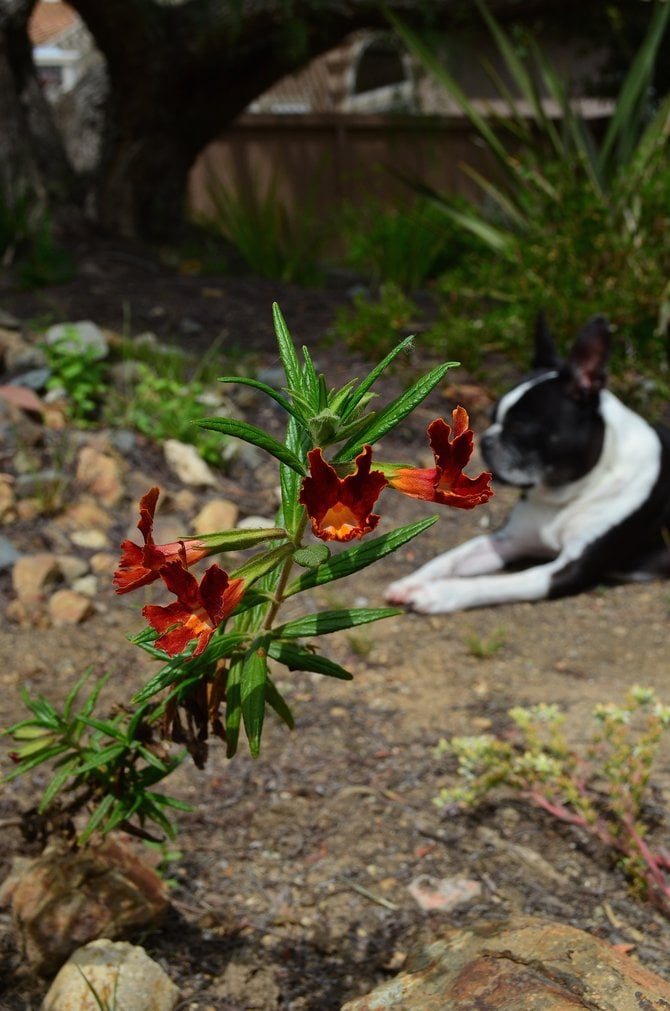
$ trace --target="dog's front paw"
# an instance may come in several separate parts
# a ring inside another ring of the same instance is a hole
[[[424,584],[411,577],[406,577],[390,584],[386,589],[384,595],[385,600],[389,603],[397,605],[410,605],[413,594],[422,589]]]
[[[454,602],[456,595],[445,592],[446,586],[457,586],[458,580],[450,581],[445,580],[437,582],[425,581],[420,582],[415,579],[409,578],[392,583],[385,592],[385,599],[390,603],[404,606],[418,613],[432,614],[443,613],[459,609],[459,604]]]

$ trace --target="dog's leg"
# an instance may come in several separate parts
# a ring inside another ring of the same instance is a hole
[[[428,614],[447,613],[482,606],[521,601],[534,601],[546,598],[549,594],[553,563],[513,573],[505,573],[464,578],[447,578],[434,580],[415,587],[406,594],[401,602],[415,611]]]
[[[499,571],[510,558],[510,546],[507,541],[494,535],[482,535],[438,556],[409,575],[390,584],[385,593],[385,597],[389,602],[411,604],[413,595],[432,582],[442,580],[448,577],[470,577]]]

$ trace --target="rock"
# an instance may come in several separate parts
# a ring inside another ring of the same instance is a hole
[[[18,386],[20,388],[26,388],[33,392],[37,392],[44,389],[51,374],[50,370],[46,367],[34,368],[15,376],[12,381],[12,385]]]
[[[83,352],[92,353],[97,360],[107,357],[109,350],[109,346],[107,338],[101,329],[94,323],[88,320],[84,320],[73,323],[69,322],[50,326],[45,335],[45,340],[48,345],[59,344],[59,350],[75,355],[79,355]]]
[[[103,530],[97,529],[73,531],[70,535],[70,540],[75,546],[84,548],[88,550],[99,551],[109,547],[109,539]]]
[[[10,474],[0,473],[0,522],[6,523],[11,521],[16,518],[16,505],[14,493],[15,478]]]
[[[22,498],[38,498],[44,500],[53,500],[60,495],[65,484],[63,473],[51,468],[46,468],[31,472],[19,473],[16,479],[15,485],[17,497]]]
[[[202,534],[226,530],[234,529],[237,521],[239,511],[237,506],[231,501],[224,499],[212,499],[198,513],[194,520],[193,526],[196,534]]]
[[[30,555],[24,555],[15,562],[12,571],[12,582],[14,591],[20,603],[28,608],[42,603],[61,577],[60,569],[57,558],[53,553],[44,552]]]
[[[35,859],[18,861],[3,884],[0,901],[11,905],[12,915],[26,960],[33,970],[45,976],[55,972],[76,948],[98,938],[122,939],[137,931],[146,931],[158,925],[169,907],[165,883],[136,853],[130,845],[118,837],[77,851],[53,844]]]
[[[408,890],[423,911],[449,911],[461,905],[469,903],[481,895],[482,887],[479,881],[455,877],[439,879],[424,874],[413,879],[408,886]]]
[[[442,1011],[447,1008],[469,1011],[486,1008],[490,1011],[518,1011],[529,1008],[539,1011],[580,1011],[587,1007],[594,1011],[637,1011],[670,1007],[670,984],[609,944],[582,930],[532,917],[517,917],[508,921],[481,923],[469,928],[447,930],[431,943],[421,946],[410,953],[405,971],[363,997],[347,1002],[341,1011]]]
[[[110,580],[118,565],[119,557],[118,553],[103,552],[96,552],[90,559],[90,566],[92,573],[98,576],[109,576]]]
[[[72,589],[83,596],[93,599],[98,595],[98,580],[91,572],[73,581],[72,585]]]
[[[85,559],[73,554],[58,554],[57,558],[61,573],[67,584],[71,586],[77,580],[86,575],[89,570],[89,564]]]
[[[84,497],[69,507],[57,520],[59,526],[68,531],[78,531],[107,530],[113,523],[112,516],[92,498]]]
[[[92,602],[89,596],[70,588],[64,588],[55,592],[49,599],[47,609],[54,626],[74,625],[79,624],[92,614],[94,610]]]
[[[199,455],[195,447],[175,439],[167,439],[164,444],[164,453],[167,464],[180,481],[186,485],[216,487],[218,483],[216,477],[208,465]]]
[[[117,1008],[121,1011],[173,1011],[179,998],[179,990],[162,968],[147,955],[143,948],[124,942],[115,942],[101,938],[76,950],[55,978],[41,1006],[41,1011],[99,1011],[100,1007]]]
[[[0,327],[2,330],[15,331],[19,330],[21,326],[21,322],[12,314],[3,308],[0,308]]]
[[[123,496],[124,490],[121,475],[121,468],[119,460],[111,455],[97,450],[91,446],[83,446],[77,460],[76,479],[80,486],[87,490],[106,506],[115,506]]]
[[[15,547],[7,538],[0,536],[0,572],[10,570],[22,556],[20,552]]]
[[[4,365],[4,371],[10,376],[29,369],[43,367],[45,363],[44,351],[36,344],[28,342],[19,332],[6,328],[0,324],[0,357]]]
[[[241,519],[237,524],[237,529],[243,530],[258,529],[268,529],[275,526],[275,521],[266,517],[257,515],[250,515]]]

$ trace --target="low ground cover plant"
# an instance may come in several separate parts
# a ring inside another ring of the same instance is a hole
[[[652,848],[650,842],[651,800],[650,777],[662,737],[670,725],[670,708],[659,701],[653,689],[633,686],[623,704],[609,703],[598,705],[593,714],[594,730],[590,743],[583,750],[571,746],[564,732],[565,717],[555,705],[543,704],[509,710],[513,728],[507,736],[458,737],[440,742],[437,755],[451,754],[457,758],[459,784],[443,789],[435,800],[439,808],[453,811],[455,807],[471,808],[494,795],[517,795],[556,818],[595,837],[614,856],[629,880],[632,890],[670,913],[670,850]]]
[[[150,839],[157,830],[172,835],[171,810],[183,806],[158,788],[188,755],[200,769],[206,764],[210,738],[220,738],[232,759],[243,735],[253,756],[259,754],[266,711],[270,708],[290,729],[294,726],[289,702],[279,689],[277,671],[303,670],[350,681],[352,674],[321,651],[319,637],[339,631],[350,631],[401,612],[394,608],[338,607],[287,619],[280,614],[285,603],[312,589],[360,572],[430,527],[436,515],[375,536],[382,512],[376,512],[378,499],[389,490],[446,506],[473,509],[491,497],[488,471],[471,478],[463,473],[474,449],[466,410],[456,407],[449,422],[439,417],[428,426],[428,440],[435,459],[433,468],[378,460],[373,446],[408,416],[443,379],[453,363],[438,364],[394,400],[377,408],[374,387],[386,369],[412,348],[411,337],[399,343],[361,382],[352,379],[339,389],[329,389],[324,376],[316,373],[307,347],[299,356],[277,305],[273,314],[286,385],[282,392],[252,377],[228,376],[220,381],[246,385],[268,396],[286,416],[283,442],[257,426],[227,417],[202,418],[198,423],[207,433],[235,437],[261,448],[278,467],[282,503],[274,527],[218,531],[156,545],[152,532],[160,489],[149,487],[139,503],[138,542],[125,540],[114,581],[118,594],[130,593],[158,581],[172,602],[142,607],[147,627],[131,641],[159,662],[159,668],[131,699],[120,700],[110,716],[97,712],[104,681],[85,673],[59,708],[43,697],[23,693],[28,716],[4,731],[13,740],[11,779],[48,764],[52,771],[39,808],[43,816],[84,843],[94,834],[120,827]],[[201,560],[244,550],[247,560],[233,569],[212,562],[199,580],[190,569]],[[334,554],[330,545],[344,546]]]

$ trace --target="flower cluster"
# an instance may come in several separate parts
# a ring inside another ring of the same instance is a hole
[[[476,479],[462,473],[473,453],[473,435],[466,410],[459,406],[452,412],[453,428],[439,417],[428,428],[429,443],[435,457],[435,467],[422,469],[382,463],[372,470],[372,448],[368,443],[355,458],[353,472],[340,477],[319,446],[306,453],[310,471],[302,480],[298,501],[306,510],[314,535],[321,540],[346,542],[360,538],[374,530],[380,519],[372,510],[381,492],[388,486],[409,496],[459,508],[470,509],[487,501],[493,493],[489,485],[491,474],[483,471]],[[158,634],[155,645],[172,657],[182,653],[193,640],[196,644],[191,656],[202,653],[216,628],[232,614],[245,592],[244,579],[232,579],[216,564],[207,569],[200,583],[188,572],[189,566],[221,548],[223,534],[210,534],[161,545],[154,543],[153,528],[159,489],[153,486],[141,499],[138,527],[144,539],[143,547],[125,539],[118,569],[113,578],[119,593],[126,593],[160,578],[178,600],[168,606],[146,605],[141,613]]]
[[[470,509],[487,501],[493,493],[490,487],[491,473],[483,472],[474,479],[462,473],[472,454],[474,439],[466,410],[459,406],[452,412],[453,428],[442,419],[438,417],[428,428],[429,443],[435,457],[435,467],[422,469],[393,464],[378,464],[379,469],[372,470],[372,447],[366,444],[355,460],[355,471],[341,479],[333,467],[324,460],[321,448],[317,448],[308,453],[310,475],[304,479],[299,500],[307,510],[315,536],[323,540],[347,541],[361,537],[375,528],[380,517],[371,511],[382,489],[389,486],[409,496],[459,508]]]

